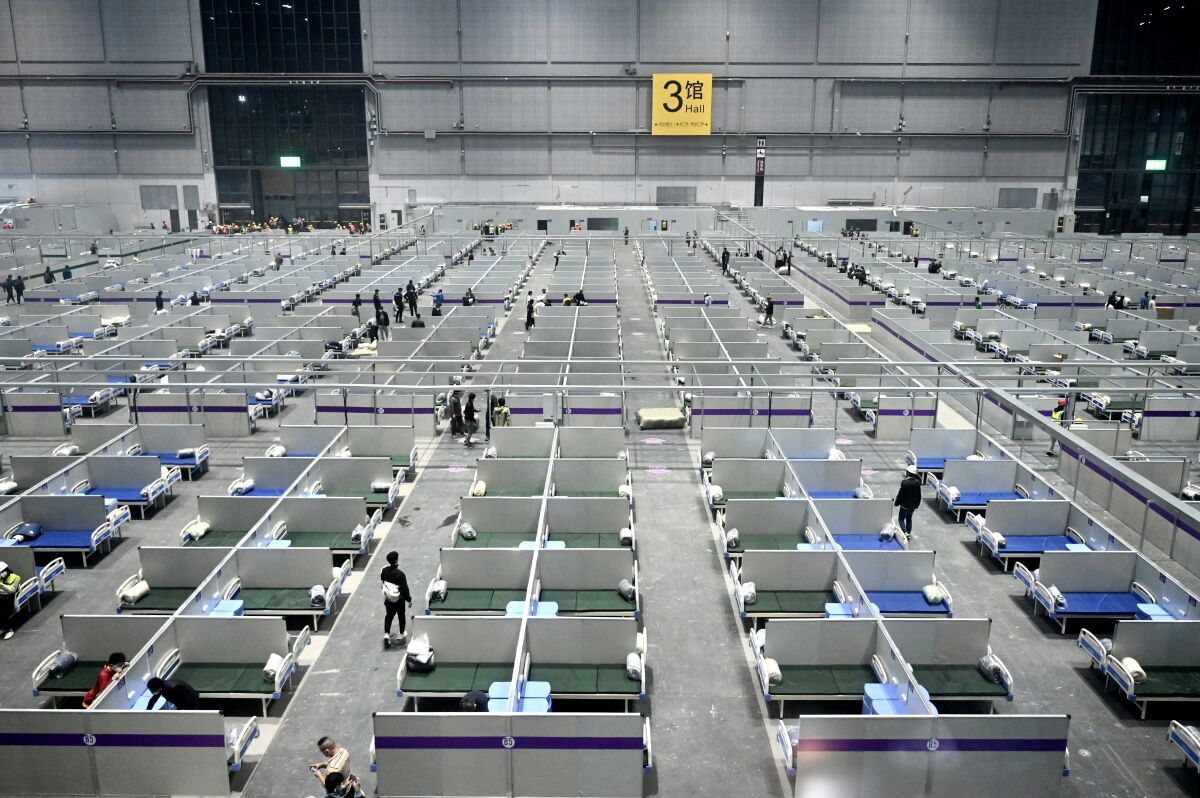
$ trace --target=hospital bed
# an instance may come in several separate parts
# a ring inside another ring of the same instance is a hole
[[[120,538],[120,527],[129,520],[129,508],[121,507],[109,513],[109,519],[92,529],[51,528],[41,526],[40,531],[36,537],[19,542],[12,537],[21,532],[25,522],[15,524],[6,530],[0,543],[26,547],[35,552],[65,554],[79,554],[82,558],[83,566],[87,567],[88,558],[98,552],[110,551],[113,536]]]
[[[370,546],[382,517],[382,510],[375,510],[365,523],[357,524],[352,530],[308,530],[295,528],[300,525],[298,521],[290,526],[285,522],[279,522],[273,529],[271,536],[272,541],[287,541],[287,545],[298,548],[326,548],[336,555],[348,555],[352,559],[369,551]]]
[[[62,400],[64,407],[77,408],[80,414],[89,418],[94,418],[107,413],[114,409],[116,402],[116,391],[108,387],[101,387],[95,390],[87,390],[93,387],[94,383],[89,383],[75,386],[67,393],[62,394]]]
[[[757,628],[762,620],[776,618],[811,618],[825,617],[828,604],[845,602],[846,593],[836,579],[829,588],[817,587],[802,589],[790,589],[781,585],[779,589],[768,587],[757,587],[754,603],[746,603],[747,595],[744,586],[746,582],[755,581],[750,579],[743,580],[743,571],[734,563],[730,563],[729,571],[733,584],[733,593],[740,617],[751,622],[752,628]],[[748,559],[743,557],[743,568]]]
[[[256,391],[247,395],[248,410],[254,418],[272,417],[276,415],[284,408],[284,391],[276,388],[268,388]]]
[[[805,529],[804,540],[805,544],[820,546],[830,542],[837,549],[856,551],[893,551],[906,550],[909,545],[909,537],[897,527],[891,525],[887,530],[887,535],[881,532],[859,533],[827,533],[823,530],[818,531],[810,526]]]
[[[1014,568],[1014,577],[1026,587],[1034,602],[1034,615],[1038,614],[1039,608],[1052,620],[1058,624],[1062,633],[1066,632],[1067,621],[1074,618],[1091,619],[1133,619],[1138,617],[1139,605],[1152,605],[1156,604],[1153,592],[1134,580],[1125,590],[1074,590],[1060,591],[1065,603],[1058,604],[1051,590],[1055,585],[1043,583],[1039,574],[1018,563]]]
[[[264,679],[263,663],[184,661],[177,647],[166,653],[159,662],[155,676],[164,679],[178,679],[192,686],[205,699],[256,699],[261,701],[263,712],[266,716],[269,703],[280,698],[283,690],[296,668],[295,654],[289,652],[284,655],[282,664],[271,681]]]
[[[286,587],[245,587],[240,580],[235,580],[228,592],[230,599],[242,601],[244,615],[289,616],[312,616],[312,629],[319,629],[320,618],[331,615],[335,609],[337,600],[344,588],[346,580],[351,572],[351,562],[348,558],[340,565],[332,568],[330,582],[325,586],[325,603],[319,607],[312,605],[310,586]]]
[[[406,703],[412,698],[414,710],[419,710],[420,698],[440,698],[461,699],[467,692],[478,691],[488,693],[493,683],[510,684],[515,670],[518,638],[522,624],[521,618],[418,617],[413,619],[411,631],[413,641],[427,638],[436,658],[436,666],[431,670],[423,672],[410,669],[407,655],[397,670],[396,695]]]
[[[1014,681],[1011,671],[990,645],[991,620],[982,618],[966,619],[891,619],[885,627],[912,675],[936,705],[986,702],[993,711],[995,699],[1014,700]],[[988,673],[983,672],[983,664],[987,665]]]
[[[780,718],[785,715],[787,702],[851,702],[862,705],[866,685],[887,682],[887,675],[877,655],[871,654],[868,662],[852,661],[852,657],[843,657],[841,662],[805,663],[791,663],[777,660],[782,679],[774,684],[770,684],[765,662],[767,658],[761,643],[768,637],[773,625],[769,622],[764,630],[749,632],[747,644],[752,654],[754,672],[765,701],[769,704],[778,703]]]
[[[126,455],[146,456],[157,457],[160,463],[165,467],[177,469],[184,480],[190,481],[198,478],[209,470],[210,447],[205,443],[198,446],[181,448],[174,451],[163,451],[159,452],[145,451],[140,444],[132,444],[126,451]]]
[[[1026,500],[1030,497],[1027,489],[1013,480],[1005,487],[1006,480],[1002,478],[995,480],[973,480],[970,487],[963,489],[953,483],[957,480],[957,475],[951,467],[971,463],[993,463],[998,461],[955,461],[948,465],[942,478],[930,475],[929,481],[934,489],[936,502],[942,506],[946,512],[954,514],[958,522],[962,522],[967,511],[974,511],[979,514],[985,513],[989,502],[1005,500]],[[991,487],[985,487],[989,482]]]
[[[647,698],[646,634],[637,630],[637,622],[630,619],[533,618],[529,620],[526,636],[526,650],[522,658],[521,677],[524,682],[548,683],[550,700],[619,702],[622,711],[631,711],[633,702]],[[625,661],[630,653],[636,655],[639,665],[638,678],[630,679]]]
[[[13,572],[22,578],[13,597],[13,607],[9,618],[14,618],[27,609],[32,613],[41,609],[43,594],[53,589],[53,580],[66,571],[62,558],[56,558],[45,566],[37,567],[32,552],[27,550],[6,555],[4,550],[11,547],[0,546],[0,558],[5,559]]]
[[[145,485],[128,487],[116,486],[93,487],[89,479],[83,479],[71,486],[70,493],[79,495],[99,496],[105,500],[106,509],[115,509],[119,505],[127,508],[136,507],[139,511],[139,517],[145,519],[148,510],[164,506],[168,489],[168,479],[173,484],[182,478],[179,468],[164,465],[160,476]]]
[[[1200,772],[1200,728],[1195,725],[1186,725],[1174,719],[1169,726],[1167,737],[1168,741],[1175,745],[1184,754],[1184,768],[1191,767]]]
[[[1200,647],[1200,622],[1186,620],[1164,623],[1158,620],[1135,620],[1117,622],[1110,641],[1103,641],[1088,630],[1081,630],[1077,644],[1086,650],[1105,678],[1106,687],[1111,682],[1127,700],[1139,707],[1144,721],[1151,702],[1200,702],[1200,658],[1196,655]]]
[[[981,556],[985,552],[1002,565],[1004,572],[1008,570],[1013,561],[1039,561],[1044,553],[1056,551],[1090,550],[1085,536],[1068,524],[1070,508],[1068,502],[1049,500],[1030,506],[1023,502],[993,500],[989,505],[988,517],[972,512],[966,512],[966,524],[975,534]]]

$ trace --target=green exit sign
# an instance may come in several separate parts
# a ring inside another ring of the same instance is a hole
[[[292,155],[280,155],[280,166],[284,168],[297,168],[301,167],[301,157]]]
[[[1165,171],[1167,167],[1167,159],[1147,159],[1145,163],[1145,171]]]

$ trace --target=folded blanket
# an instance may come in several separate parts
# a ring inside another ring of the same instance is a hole
[[[386,493],[390,491],[392,484],[390,480],[373,480],[370,484],[370,488],[373,493]]]
[[[427,633],[413,638],[408,645],[406,651],[406,660],[408,669],[415,672],[426,672],[434,670],[436,666],[436,658],[435,653],[430,644]]]
[[[315,608],[322,608],[326,606],[326,589],[324,585],[317,584],[310,588],[310,605]]]
[[[753,642],[760,652],[765,652],[766,648],[767,632],[765,627],[758,630],[753,633]]]
[[[1126,657],[1120,660],[1120,664],[1129,674],[1135,683],[1140,683],[1145,682],[1147,677],[1145,672],[1138,661],[1131,657]]]
[[[283,657],[276,653],[272,653],[269,657],[263,669],[263,676],[265,681],[274,683],[283,665],[284,661]]]
[[[188,524],[183,531],[186,536],[194,540],[199,540],[211,530],[211,524],[198,519]]]
[[[255,486],[255,481],[251,478],[245,476],[234,481],[230,488],[231,495],[244,495],[252,491]]]
[[[944,598],[944,592],[940,586],[936,584],[928,584],[922,588],[922,593],[927,603],[931,605],[935,605],[941,603]]]
[[[1065,608],[1067,604],[1065,597],[1057,587],[1052,585],[1047,588],[1047,590],[1056,608]]]
[[[726,531],[726,544],[727,550],[736,550],[740,544],[740,533],[739,529],[735,527]]]
[[[68,650],[62,650],[57,652],[54,659],[51,664],[48,672],[51,677],[57,679],[62,677],[72,670],[78,659],[76,654]]]
[[[630,652],[626,658],[626,673],[628,678],[635,681],[640,681],[642,676],[641,659],[639,655],[634,652]]]
[[[473,526],[467,522],[463,522],[459,527],[458,532],[462,539],[469,541],[477,539],[477,533]]]
[[[120,598],[123,605],[128,607],[134,605],[151,592],[151,588],[147,581],[143,579],[135,583],[121,594]]]
[[[747,606],[755,604],[757,600],[757,591],[755,582],[751,581],[743,583],[740,587],[740,591],[743,602]]]
[[[774,658],[764,658],[762,662],[763,670],[769,686],[775,686],[783,682],[783,675],[779,664]]]
[[[43,529],[40,524],[27,522],[19,524],[11,536],[12,539],[21,542],[26,542],[35,540],[41,536]]]

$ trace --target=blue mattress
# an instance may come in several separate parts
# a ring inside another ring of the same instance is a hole
[[[913,591],[868,591],[867,596],[869,601],[876,605],[882,614],[919,614],[942,615],[949,614],[949,607],[943,602],[932,605],[925,601],[923,593],[919,590]]]
[[[854,489],[849,490],[819,491],[808,491],[808,495],[814,499],[847,499],[854,498]]]
[[[254,488],[240,495],[245,496],[253,496],[276,497],[282,496],[287,488],[281,487],[265,487],[255,486]]]
[[[920,470],[943,470],[946,464],[947,458],[935,457],[917,457],[915,465]]]
[[[999,555],[1010,554],[1041,553],[1051,551],[1066,551],[1068,544],[1076,542],[1076,540],[1066,535],[1012,535],[1007,537],[1005,547],[998,550]]]
[[[18,544],[33,549],[70,549],[92,550],[92,545],[91,541],[94,530],[45,530],[37,539]]]
[[[87,491],[86,495],[103,497],[107,500],[114,500],[118,502],[135,503],[143,503],[149,500],[142,493],[142,488],[139,487],[131,488],[105,487],[103,488],[92,488]]]
[[[164,453],[142,452],[140,456],[150,456],[157,457],[163,465],[176,466],[184,466],[191,467],[197,464],[196,456],[184,457],[180,457],[175,453]]]
[[[951,507],[973,506],[984,507],[989,501],[996,500],[1020,500],[1024,498],[1023,496],[1014,491],[1002,491],[998,492],[965,492],[960,495],[959,499],[951,503]]]
[[[37,351],[56,352],[65,351],[65,347],[61,347],[56,344],[34,344],[30,347],[32,351]]]
[[[834,541],[844,549],[853,550],[898,550],[903,549],[899,541],[894,538],[886,541],[881,541],[878,534],[834,534]]]
[[[77,396],[72,395],[70,396],[63,397],[63,404],[83,406],[88,406],[94,404],[100,404],[99,402],[93,403],[89,396],[85,395]]]
[[[1066,600],[1066,607],[1055,608],[1054,615],[1123,615],[1136,616],[1138,604],[1143,602],[1142,598],[1132,592],[1124,591],[1122,592],[1064,592],[1063,595]]]
[[[282,402],[282,397],[277,397],[274,399],[261,399],[252,395],[248,397],[248,403],[252,405],[271,406],[283,403]]]

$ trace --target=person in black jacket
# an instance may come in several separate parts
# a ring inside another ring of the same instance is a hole
[[[200,708],[200,695],[191,685],[181,680],[175,679],[169,681],[156,677],[150,679],[147,683],[147,687],[153,696],[147,705],[148,710],[153,709],[160,698],[165,700],[180,710],[196,710]]]
[[[381,576],[385,615],[384,624],[384,649],[401,644],[407,638],[405,605],[411,607],[412,600],[405,574],[398,566],[399,555],[398,551],[390,551],[386,557],[388,565],[383,568]],[[393,619],[398,619],[398,635],[391,633]]]
[[[51,269],[49,266],[46,266],[43,276],[44,283],[47,285],[55,283],[55,278]]]
[[[912,517],[915,510],[920,506],[922,498],[921,487],[921,480],[915,465],[908,465],[893,504],[899,508],[897,522],[900,529],[907,535],[912,535]]]
[[[410,315],[414,317],[418,316],[417,307],[418,293],[411,279],[409,280],[405,289],[405,295],[409,308]]]
[[[155,308],[156,312],[161,312],[164,308],[164,298],[163,293],[160,289],[156,294],[155,301]]]
[[[727,248],[723,248],[721,255],[721,269],[722,275],[727,274],[730,256],[730,254]]]

